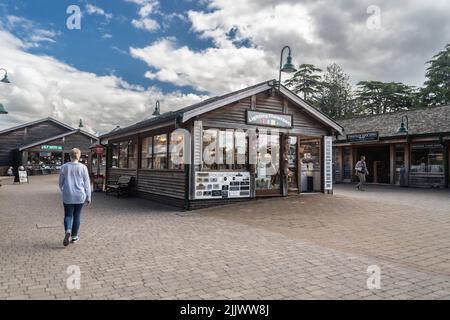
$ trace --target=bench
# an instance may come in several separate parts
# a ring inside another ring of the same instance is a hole
[[[127,197],[130,193],[132,182],[133,177],[131,176],[120,176],[117,181],[113,182],[109,182],[106,186],[106,194],[108,194],[112,192],[116,192],[117,193],[117,197],[119,197],[123,195],[127,195]]]

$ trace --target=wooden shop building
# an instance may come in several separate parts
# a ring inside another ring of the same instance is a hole
[[[100,143],[107,147],[106,181],[117,181],[120,176],[132,176],[134,195],[190,209],[270,196],[285,196],[293,194],[320,192],[332,192],[332,136],[342,133],[342,127],[334,121],[307,103],[285,87],[278,88],[274,81],[266,81],[250,87],[217,97],[174,111],[165,113],[123,128],[118,128],[100,137]],[[182,155],[183,162],[173,161]]]
[[[7,170],[11,165],[16,171],[19,166],[23,166],[31,175],[57,173],[63,163],[70,161],[70,150],[75,147],[79,148],[82,153],[81,162],[85,163],[89,169],[91,151],[89,147],[98,140],[95,136],[88,133],[82,130],[74,128],[50,117],[6,129],[0,131],[0,175],[6,175]]]
[[[333,170],[335,182],[356,182],[354,167],[361,155],[365,155],[369,173],[366,180],[371,183],[390,184],[399,186],[449,188],[449,173],[450,117],[450,106],[441,106],[412,109],[414,110],[337,120],[344,128],[344,134],[337,137],[333,145]]]

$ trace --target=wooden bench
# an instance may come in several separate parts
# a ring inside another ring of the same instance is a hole
[[[106,194],[108,194],[112,192],[116,192],[117,193],[117,197],[119,197],[123,195],[129,195],[131,189],[133,177],[131,176],[120,176],[117,181],[113,182],[109,182],[106,186]]]

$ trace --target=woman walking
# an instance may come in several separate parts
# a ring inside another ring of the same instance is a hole
[[[71,162],[66,163],[61,167],[59,179],[59,186],[62,192],[65,215],[64,220],[65,236],[62,245],[67,246],[71,238],[73,244],[79,240],[78,235],[80,224],[80,216],[83,205],[86,201],[89,205],[91,202],[91,189],[88,171],[86,165],[79,163],[81,152],[79,149],[75,148],[70,151]]]

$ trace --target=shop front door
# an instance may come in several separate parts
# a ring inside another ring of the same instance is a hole
[[[272,196],[281,195],[280,157],[280,135],[261,133],[258,136],[257,160],[255,180],[255,188],[257,196]]]

